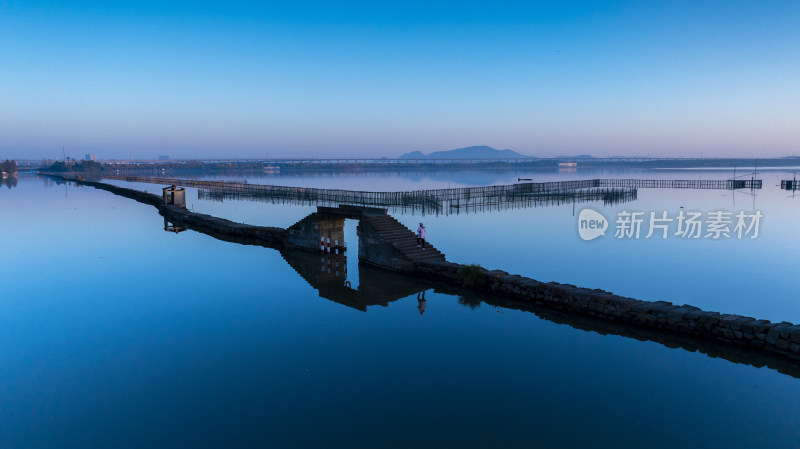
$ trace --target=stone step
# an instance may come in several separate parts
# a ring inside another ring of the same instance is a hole
[[[385,240],[393,244],[398,245],[412,245],[417,246],[417,236],[410,236],[406,237],[384,238]],[[428,241],[426,247],[432,246]]]
[[[415,237],[407,237],[409,238],[405,238],[385,239],[385,240],[393,244],[398,245],[417,245],[417,238]],[[431,246],[430,243],[427,243],[427,246]]]
[[[405,244],[412,243],[416,245],[417,241],[416,237],[410,237],[390,238],[386,238],[384,237],[385,240],[390,243],[395,244],[402,244],[407,243]]]
[[[410,243],[402,244],[393,244],[396,248],[408,251],[418,250],[416,249],[422,250],[423,248],[417,245],[415,241]],[[432,251],[439,251],[426,243],[424,250],[427,251],[431,250]]]
[[[444,260],[444,255],[430,244],[426,244],[424,249],[417,245],[417,234],[395,219],[387,215],[388,216],[375,216],[366,218],[369,222],[378,232],[385,241],[395,247],[406,256],[409,260],[416,261]]]
[[[385,238],[390,237],[394,238],[415,236],[416,235],[407,231],[400,232],[402,231],[381,231],[379,230],[380,235]]]
[[[406,229],[386,229],[384,230],[380,230],[378,231],[382,233],[380,234],[389,235],[416,235],[410,231]]]
[[[409,229],[407,227],[403,225],[399,222],[395,220],[386,220],[384,221],[373,221],[373,223],[375,223],[381,226],[393,226],[400,227],[405,229]]]
[[[411,235],[395,236],[390,236],[382,235],[383,238],[388,241],[397,242],[412,242],[416,243],[416,236]]]
[[[415,234],[407,229],[397,228],[376,228],[379,232],[384,233],[392,233],[397,234],[401,233],[414,235]]]
[[[393,246],[403,251],[410,251],[418,249],[423,249],[417,245],[416,246],[416,242],[402,243],[395,243],[389,242]],[[429,245],[425,245],[425,250],[437,250]]]
[[[406,227],[396,222],[377,223],[373,222],[373,225],[375,225],[381,228],[391,228],[404,229],[409,230]]]
[[[418,250],[416,249],[422,250],[422,248],[417,244],[416,239],[400,242],[388,242],[397,248],[403,250],[407,251]],[[426,243],[425,248],[426,251],[430,250],[434,251],[438,251],[437,249],[428,243]]]
[[[435,250],[428,248],[424,250],[420,249],[416,249],[407,251],[404,251],[404,254],[409,255],[424,254],[428,254],[441,255],[441,253]]]

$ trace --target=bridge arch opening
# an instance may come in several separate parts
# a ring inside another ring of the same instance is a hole
[[[343,234],[345,244],[347,248],[346,255],[346,264],[347,272],[346,281],[350,283],[349,287],[357,291],[359,284],[359,269],[358,271],[359,253],[358,243],[359,241],[358,228],[360,220],[356,219],[344,219],[344,230]]]

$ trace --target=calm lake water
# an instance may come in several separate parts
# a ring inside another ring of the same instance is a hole
[[[355,225],[348,222],[348,277],[359,290],[357,297],[332,294],[327,281],[308,276],[320,266],[317,255],[304,257],[262,248],[222,242],[196,232],[168,233],[155,209],[99,190],[60,185],[32,176],[22,176],[15,188],[0,188],[3,295],[0,299],[0,439],[1,448],[174,447],[461,447],[800,447],[800,379],[766,367],[760,368],[654,342],[596,332],[571,322],[491,305],[466,292],[434,290],[421,281],[357,267]],[[785,171],[761,171],[765,188],[757,193],[708,190],[639,190],[637,201],[611,205],[591,203],[447,215],[393,214],[410,229],[424,220],[430,241],[453,261],[479,264],[535,278],[603,289],[640,299],[664,300],[777,321],[800,322],[798,290],[800,199],[776,188]],[[763,214],[757,239],[644,239],[615,239],[613,226],[605,236],[587,243],[578,237],[577,215],[588,206],[614,221],[621,211],[666,212],[759,211]],[[536,172],[448,172],[405,174],[249,176],[247,182],[381,191],[512,183],[519,177],[550,180],[620,177],[695,179],[729,179],[731,170],[548,173]],[[192,209],[254,224],[288,227],[316,209],[311,206],[238,201],[202,202],[191,188],[186,199]],[[426,290],[426,308],[421,315],[417,292]],[[138,184],[136,188],[160,191],[159,185]]]

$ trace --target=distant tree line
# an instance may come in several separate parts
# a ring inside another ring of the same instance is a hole
[[[74,162],[74,163],[59,161],[54,162],[51,166],[42,169],[40,171],[57,173],[68,172],[79,172],[83,173],[92,172],[99,172],[106,169],[106,165],[90,160],[82,160],[84,161]]]
[[[17,165],[16,161],[6,159],[2,164],[1,168],[0,166],[0,171],[8,173],[16,173],[17,171]]]

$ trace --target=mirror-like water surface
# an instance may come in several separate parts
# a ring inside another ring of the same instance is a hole
[[[800,266],[800,234],[795,231],[796,223],[800,223],[800,195],[778,189],[781,179],[791,179],[792,175],[783,170],[761,170],[756,177],[763,179],[764,188],[753,192],[745,190],[638,189],[636,201],[604,206],[601,201],[532,208],[510,208],[491,212],[469,211],[456,215],[426,215],[401,211],[392,214],[410,229],[416,229],[420,221],[425,222],[430,241],[451,260],[462,263],[477,263],[488,268],[497,268],[543,281],[554,281],[607,290],[639,299],[669,301],[681,304],[687,303],[709,310],[740,314],[778,321],[800,322],[800,300],[796,299],[796,266]],[[493,184],[512,184],[522,177],[542,181],[603,178],[685,179],[730,179],[735,175],[732,169],[706,170],[583,170],[576,172],[481,172],[389,173],[325,174],[321,173],[251,176],[251,183],[356,189],[374,191],[411,188],[420,189]],[[687,239],[676,236],[677,222],[669,223],[668,239],[660,239],[660,233],[645,239],[651,211],[659,217],[665,212],[674,220],[682,212],[700,212],[706,219],[709,213],[720,210],[732,213],[731,232],[735,226],[735,215],[740,212],[763,214],[757,238],[705,238],[705,226],[699,239]],[[252,224],[288,227],[315,210],[314,205],[276,204],[242,201],[199,201],[196,189],[189,189],[186,205],[194,210]],[[577,231],[579,211],[586,207],[601,212],[612,224],[605,237],[588,242],[580,239]],[[645,222],[639,238],[614,239],[614,222],[622,211],[644,213]],[[111,182],[160,194],[160,185]],[[753,172],[741,169],[736,172],[737,179],[749,179]],[[234,179],[229,176],[220,176],[216,179]]]
[[[652,342],[582,330],[580,326],[490,304],[466,292],[445,291],[412,279],[359,267],[357,293],[343,292],[316,269],[316,257],[221,242],[195,232],[167,233],[155,209],[96,189],[59,185],[24,175],[16,187],[0,189],[4,212],[0,352],[0,446],[12,448],[65,447],[597,447],[793,447],[800,439],[800,379],[769,368],[760,368]],[[764,172],[765,187],[755,198],[745,192],[640,190],[637,202],[615,206],[589,205],[609,218],[623,210],[762,210],[761,236],[751,240],[613,239],[613,232],[591,243],[579,239],[572,205],[447,216],[395,215],[409,228],[424,220],[430,240],[453,261],[476,263],[536,278],[601,288],[641,299],[661,299],[763,318],[798,322],[796,291],[798,201],[774,187],[782,173]],[[314,210],[311,206],[238,202],[200,202],[189,192],[189,207],[242,222],[287,227]],[[390,178],[329,177],[329,187],[342,181],[362,188],[393,183]],[[517,172],[490,181],[476,174],[475,185],[512,182]],[[434,174],[417,182],[422,188],[451,182]],[[710,172],[667,174],[675,178],[727,176]],[[417,296],[425,290],[424,314]],[[140,186],[158,192],[159,185]]]

